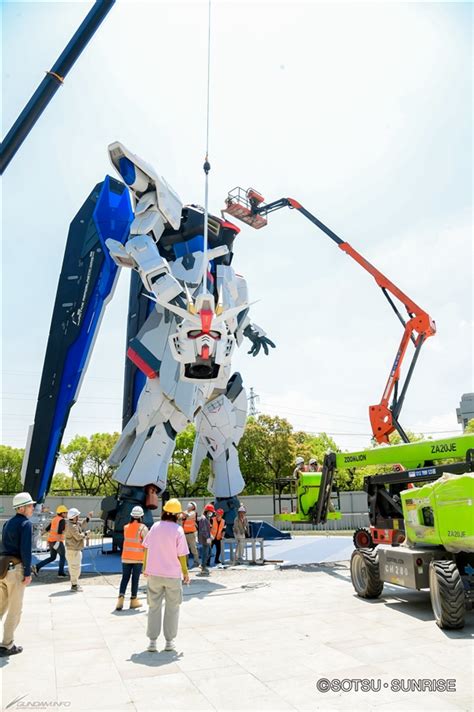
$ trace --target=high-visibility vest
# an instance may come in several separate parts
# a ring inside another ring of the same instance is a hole
[[[64,542],[64,532],[61,534],[59,534],[59,523],[64,520],[60,515],[56,515],[52,520],[50,529],[47,541],[52,543],[57,542]]]
[[[123,559],[136,561],[138,563],[144,561],[144,549],[140,532],[143,526],[140,522],[131,522],[124,526],[124,539],[121,558]]]
[[[189,533],[193,533],[197,531],[196,520],[196,516],[194,512],[193,511],[194,516],[195,517],[193,517],[188,514],[186,516],[183,521],[183,524],[182,524],[185,534]]]
[[[211,530],[211,535],[212,539],[222,540],[223,536],[223,531],[225,527],[225,522],[223,518],[218,522],[217,517],[214,517],[212,521]]]

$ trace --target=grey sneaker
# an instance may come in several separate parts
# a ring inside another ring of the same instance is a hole
[[[176,651],[176,645],[173,639],[172,641],[166,641],[166,644],[164,650],[167,651],[173,652]]]
[[[155,640],[150,639],[149,642],[147,649],[148,652],[157,652],[156,638]]]
[[[82,592],[83,590],[81,586],[77,585],[72,585],[71,587],[71,591],[74,592]]]

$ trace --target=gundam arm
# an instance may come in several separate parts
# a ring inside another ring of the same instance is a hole
[[[408,438],[398,421],[408,386],[422,346],[425,340],[436,333],[436,325],[429,315],[349,244],[339,237],[297,201],[291,198],[284,198],[265,204],[261,195],[251,188],[243,194],[242,189],[238,188],[229,193],[224,211],[238,218],[257,229],[267,225],[266,215],[284,207],[297,210],[327,235],[348,255],[373,277],[404,327],[404,331],[379,404],[369,406],[369,416],[374,438],[379,443],[388,443],[390,434],[397,429],[403,441],[408,442]],[[399,386],[402,363],[410,340],[415,345],[415,351],[400,393]],[[399,300],[404,306],[409,317],[406,321],[393,301],[392,296]]]

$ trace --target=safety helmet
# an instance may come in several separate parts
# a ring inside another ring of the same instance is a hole
[[[168,512],[173,514],[177,514],[181,513],[182,509],[181,502],[180,504],[179,500],[175,498],[172,498],[167,501],[163,507],[163,511]]]
[[[197,506],[196,502],[192,501],[190,501],[187,506],[187,509],[192,506],[196,510],[197,510]]]
[[[304,458],[300,456],[299,455],[296,459],[295,464],[297,465],[304,464]]]
[[[216,510],[216,514],[224,515],[222,514],[224,514],[224,510],[220,508]]]
[[[33,500],[31,496],[28,492],[21,492],[14,496],[12,504],[13,508],[16,509],[20,507],[32,504],[36,504],[36,501]]]
[[[215,512],[215,510],[214,505],[210,504],[207,504],[204,508],[203,512],[204,511],[205,512],[209,511],[210,512]]]
[[[238,512],[246,512],[246,508],[242,505],[238,508]]]
[[[68,513],[68,508],[64,505],[59,505],[56,509],[56,514]]]
[[[138,518],[143,517],[144,515],[144,511],[142,507],[138,505],[131,510],[131,517]]]
[[[317,464],[317,460],[315,458],[311,458],[309,461],[309,465],[313,464]]]
[[[68,520],[71,520],[79,516],[80,515],[80,511],[76,508],[72,508],[68,510],[67,516]]]

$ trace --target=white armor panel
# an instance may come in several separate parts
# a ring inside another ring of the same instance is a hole
[[[210,491],[217,497],[231,497],[240,493],[245,485],[240,469],[236,445],[240,440],[244,431],[247,408],[247,401],[245,392],[243,388],[233,403],[224,393],[207,402],[196,418],[196,438],[193,451],[191,471],[191,482],[195,482],[204,457],[209,454],[211,458],[211,475],[208,486]]]

